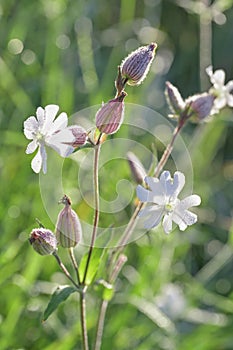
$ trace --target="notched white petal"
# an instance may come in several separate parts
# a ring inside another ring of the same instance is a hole
[[[161,184],[158,178],[155,178],[146,176],[145,178],[145,182],[150,188],[153,192],[155,194],[159,196],[163,196],[165,194],[163,186],[161,186]]]
[[[35,157],[32,159],[31,166],[32,169],[35,173],[39,173],[41,169],[42,163],[42,159],[41,155],[40,148],[39,148],[37,153]]]
[[[161,207],[160,210],[155,211],[150,214],[148,218],[148,219],[145,220],[143,226],[144,224],[144,228],[149,229],[156,227],[160,222],[162,218],[163,214],[163,211]]]
[[[168,215],[166,214],[163,219],[163,224],[162,222],[163,228],[166,234],[169,234],[172,230],[172,215]]]
[[[220,69],[218,70],[216,70],[213,74],[211,82],[215,85],[219,87],[220,87],[224,86],[225,78],[225,74],[224,70]]]
[[[178,206],[180,209],[181,210],[185,210],[191,207],[200,205],[201,201],[201,200],[200,196],[196,195],[191,195],[187,197],[180,201],[180,204],[179,202]]]
[[[59,108],[59,106],[54,104],[50,104],[45,107],[45,113],[46,119],[51,120],[49,121],[53,121],[55,118],[58,112]]]
[[[38,141],[34,140],[30,142],[27,147],[25,152],[26,154],[30,154],[34,152],[38,146],[37,142]]]
[[[42,107],[38,107],[36,111],[36,115],[39,125],[40,129],[42,127],[45,121],[45,112],[43,108]]]
[[[62,112],[56,119],[53,123],[53,124],[50,130],[50,134],[54,133],[55,132],[63,129],[67,127],[68,122],[68,118],[66,113],[64,112]]]

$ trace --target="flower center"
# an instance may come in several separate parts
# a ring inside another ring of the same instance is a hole
[[[171,213],[174,209],[175,207],[175,203],[171,201],[172,202],[168,202],[165,206],[165,209],[167,213]]]
[[[39,143],[41,141],[44,140],[44,136],[41,132],[37,132],[36,134],[36,138]]]

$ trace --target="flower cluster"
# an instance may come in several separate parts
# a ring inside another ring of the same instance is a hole
[[[179,227],[182,232],[189,226],[197,222],[197,215],[188,210],[190,207],[197,206],[202,202],[198,195],[191,195],[181,200],[177,198],[183,188],[185,183],[185,177],[183,173],[176,171],[172,180],[169,171],[163,171],[160,178],[146,177],[144,182],[148,185],[149,189],[144,188],[139,184],[137,188],[137,195],[140,201],[146,203],[150,203],[149,205],[140,211],[139,216],[147,217],[144,223],[144,228],[149,229],[158,226],[161,221],[165,232],[167,235],[172,229],[172,221],[174,221]]]
[[[233,81],[229,81],[225,86],[225,72],[222,70],[217,70],[213,73],[213,66],[206,67],[206,71],[210,78],[210,80],[213,85],[208,91],[201,94],[196,94],[191,96],[184,100],[183,99],[178,89],[173,85],[169,82],[166,82],[166,87],[165,94],[172,113],[169,117],[174,117],[183,122],[187,120],[198,122],[207,121],[209,116],[217,113],[226,106],[233,107],[233,96],[231,93],[233,90]]]

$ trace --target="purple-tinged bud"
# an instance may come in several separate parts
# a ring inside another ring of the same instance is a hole
[[[121,66],[121,74],[123,78],[128,85],[137,85],[141,84],[146,77],[149,70],[152,62],[155,56],[155,52],[157,47],[157,43],[152,43],[149,45],[141,47],[134,51],[125,58],[122,62],[120,68]]]
[[[131,172],[131,174],[133,178],[137,184],[142,184],[144,181],[145,176],[146,178],[146,172],[142,164],[135,154],[131,152],[128,152],[126,156],[128,161]]]
[[[207,93],[202,93],[204,94],[200,94],[192,96],[185,100],[187,107],[189,104],[189,110],[190,112],[190,109],[192,114],[190,116],[192,121],[197,122],[203,121],[206,118],[210,115],[214,104],[214,96]]]
[[[80,221],[75,211],[71,209],[71,202],[69,198],[65,195],[64,196],[59,203],[64,203],[65,207],[59,212],[56,225],[56,237],[61,246],[65,248],[68,248],[76,246],[80,241],[82,236],[82,230]]]
[[[87,139],[87,134],[86,130],[82,127],[81,126],[77,126],[73,125],[75,126],[70,126],[69,128],[72,132],[75,138],[73,142],[71,144],[72,147],[76,148],[82,146],[86,143]]]
[[[97,111],[96,116],[96,125],[100,132],[107,134],[112,134],[117,132],[121,125],[123,121],[124,115],[124,104],[123,100],[127,94],[123,91],[120,96],[114,99],[109,101],[105,104]]]
[[[167,80],[166,84],[165,95],[167,99],[167,101],[172,112],[173,113],[176,115],[180,115],[184,109],[185,107],[185,103],[178,89],[173,85],[169,82]]]
[[[50,255],[54,253],[57,249],[57,243],[58,243],[56,238],[52,231],[49,230],[44,228],[35,228],[37,229],[33,229],[30,235],[29,241],[35,251],[41,255]]]

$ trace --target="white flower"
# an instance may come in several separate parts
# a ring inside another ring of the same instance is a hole
[[[144,223],[145,229],[150,229],[158,225],[163,218],[162,224],[165,232],[167,235],[172,229],[172,221],[174,221],[179,227],[182,232],[189,226],[193,224],[197,221],[197,215],[189,211],[188,208],[199,205],[202,201],[198,195],[191,195],[181,200],[177,198],[185,183],[185,177],[183,173],[179,172],[175,172],[174,179],[172,179],[169,171],[163,171],[160,177],[160,179],[151,177],[146,177],[145,182],[151,190],[146,189],[140,185],[137,186],[137,196],[141,202],[147,202],[152,203],[140,211],[139,216],[143,216],[147,217]]]
[[[221,109],[228,105],[229,107],[233,107],[233,94],[232,96],[231,92],[233,89],[233,80],[229,81],[225,86],[225,74],[224,70],[220,69],[213,72],[213,68],[214,67],[210,66],[206,68],[206,73],[210,76],[210,80],[213,85],[209,92],[213,94],[216,97],[214,101],[214,107],[212,110],[212,114],[218,113],[220,109]]]
[[[75,138],[71,130],[67,128],[68,119],[66,113],[62,113],[54,120],[59,109],[59,106],[55,105],[47,105],[44,110],[42,107],[38,107],[36,111],[36,116],[30,116],[24,123],[24,133],[27,139],[32,140],[28,145],[26,151],[27,154],[32,154],[38,147],[38,151],[31,163],[31,166],[34,172],[39,173],[42,167],[43,173],[46,173],[47,169],[47,156],[45,146],[49,146],[59,153],[62,157],[66,157],[72,153],[74,149],[73,147],[65,143],[72,142]]]

